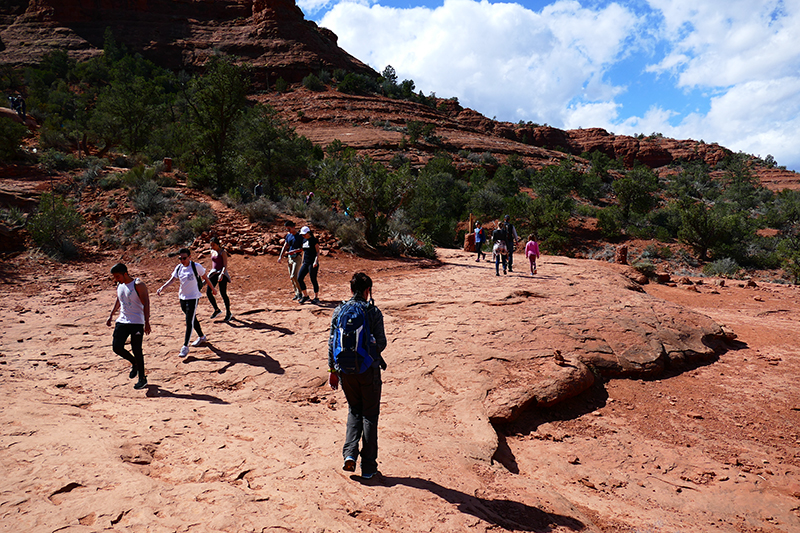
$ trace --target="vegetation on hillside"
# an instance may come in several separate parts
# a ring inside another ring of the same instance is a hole
[[[62,52],[53,52],[24,73],[24,80],[1,76],[4,88],[24,83],[29,113],[39,121],[38,153],[23,154],[18,148],[26,132],[8,119],[0,119],[0,156],[33,160],[47,170],[82,170],[70,188],[53,193],[78,197],[87,186],[120,191],[113,201],[130,206],[133,216],[119,223],[105,219],[105,241],[110,245],[137,243],[152,247],[181,244],[210,228],[216,217],[207,205],[182,198],[156,163],[170,157],[189,184],[234,206],[255,222],[270,222],[278,212],[292,212],[329,229],[348,248],[372,247],[399,254],[432,256],[434,246],[460,246],[465,235],[456,230],[471,213],[484,222],[510,215],[521,237],[534,232],[546,252],[570,254],[580,245],[575,219],[593,217],[604,238],[612,242],[633,238],[684,244],[693,253],[679,258],[691,267],[706,263],[710,272],[734,273],[741,268],[783,269],[800,282],[800,193],[785,191],[775,194],[761,187],[750,166],[752,157],[734,153],[713,169],[700,162],[675,162],[670,172],[659,175],[641,164],[628,168],[596,151],[539,170],[528,168],[514,155],[502,162],[490,154],[458,154],[475,164],[469,172],[458,171],[449,153],[441,152],[420,170],[411,167],[400,151],[387,168],[337,141],[321,148],[299,134],[270,106],[250,102],[249,69],[221,56],[211,60],[202,75],[169,72],[118,46],[108,34],[103,56],[77,63]],[[332,84],[344,92],[373,92],[433,105],[437,99],[414,92],[413,80],[399,82],[389,66],[378,79],[343,72],[311,74],[302,83],[313,91]],[[69,256],[67,241],[81,240],[81,233],[54,230],[76,226],[74,203],[54,195],[29,222],[29,229],[41,246]],[[434,131],[409,122],[409,135],[435,139]],[[315,191],[314,201],[307,205],[300,200],[309,189]],[[264,196],[256,199],[251,191],[261,180]],[[665,255],[670,248],[656,247],[649,256]],[[112,165],[130,170],[112,173],[102,170]],[[70,224],[52,223],[59,217]]]

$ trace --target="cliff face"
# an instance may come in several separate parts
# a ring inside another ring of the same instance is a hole
[[[336,34],[305,19],[293,0],[9,0],[0,5],[0,63],[15,66],[35,64],[43,54],[56,50],[66,50],[71,57],[81,60],[101,54],[106,27],[112,30],[115,40],[163,66],[174,69],[201,67],[211,55],[219,53],[238,57],[254,67],[256,85],[265,86],[282,77],[289,82],[298,82],[309,73],[340,68],[361,73],[373,73],[370,68],[338,47]]]

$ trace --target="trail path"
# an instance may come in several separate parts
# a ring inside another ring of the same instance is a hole
[[[618,313],[614,306],[592,308],[597,286],[629,298],[616,269],[602,263],[545,256],[535,279],[518,272],[496,278],[491,267],[460,251],[440,250],[441,267],[420,269],[407,262],[362,260],[340,254],[322,261],[323,303],[317,306],[292,303],[283,268],[272,256],[233,257],[234,284],[230,287],[235,321],[208,320],[209,306],[204,301],[200,318],[211,342],[178,359],[183,324],[174,287],[159,298],[154,293],[174,265],[171,258],[129,258],[133,275],[143,274],[153,296],[152,333],[144,342],[149,387],[135,392],[127,364],[110,351],[112,329],[104,326],[114,295],[108,269],[113,262],[26,271],[4,286],[0,314],[0,473],[0,531],[406,531],[410,532],[517,531],[633,531],[800,531],[800,413],[797,292],[793,287],[710,287],[693,294],[681,287],[647,286],[654,308],[669,300],[694,307],[737,332],[738,344],[715,361],[682,373],[662,375],[651,380],[623,379],[595,383],[589,390],[552,408],[534,408],[497,431],[488,421],[486,393],[496,385],[504,356],[516,364],[524,354],[541,373],[557,372],[551,354],[562,335],[540,327],[548,316],[586,311],[611,328]],[[357,267],[375,278],[374,297],[384,313],[389,342],[380,427],[379,478],[366,482],[339,470],[347,409],[343,394],[326,388],[326,338],[333,307],[348,296],[347,279]]]

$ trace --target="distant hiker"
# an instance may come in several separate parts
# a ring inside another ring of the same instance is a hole
[[[317,279],[319,268],[319,255],[320,250],[318,238],[314,236],[312,232],[308,226],[303,226],[299,232],[303,239],[302,245],[303,253],[303,261],[298,273],[298,284],[302,294],[299,304],[309,301],[307,289],[304,279],[307,274],[309,275],[315,295],[311,303],[318,304],[320,291]]]
[[[486,239],[485,232],[480,222],[476,222],[474,231],[475,237],[475,248],[477,255],[476,262],[479,262],[482,254],[485,260],[486,254],[482,252],[482,248],[484,243]]]
[[[535,234],[531,233],[528,237],[528,241],[525,248],[525,252],[526,256],[529,260],[530,264],[530,269],[531,277],[537,273],[537,266],[536,262],[540,255],[538,243],[537,244]]]
[[[378,473],[377,457],[378,453],[378,423],[382,385],[381,369],[386,370],[386,364],[381,355],[387,344],[382,313],[374,304],[372,297],[372,279],[363,272],[353,274],[350,283],[352,298],[338,306],[333,313],[328,346],[329,385],[333,391],[337,389],[340,381],[349,407],[345,442],[343,447],[344,471],[355,472],[357,457],[361,456],[361,477],[368,479]],[[363,442],[359,455],[359,441]]]
[[[257,199],[263,195],[263,185],[262,181],[259,181],[254,188],[254,195],[256,199]]]
[[[210,284],[205,268],[200,264],[190,260],[191,251],[187,248],[181,248],[178,254],[180,262],[173,271],[169,280],[157,290],[158,296],[176,280],[180,282],[179,291],[179,296],[181,308],[185,316],[186,325],[184,342],[179,354],[180,358],[189,354],[189,343],[193,327],[199,336],[191,346],[199,346],[207,341],[196,315],[199,300],[202,296],[201,292],[203,283]],[[216,290],[212,285],[210,289],[212,295],[216,295]]]
[[[26,119],[26,104],[24,99],[21,95],[17,95],[17,110],[18,114],[22,119],[24,123]]]
[[[140,279],[131,277],[125,264],[119,263],[111,267],[111,273],[117,284],[117,296],[112,310],[107,322],[107,326],[111,326],[114,314],[119,310],[120,314],[116,321],[112,343],[112,348],[115,353],[131,363],[132,367],[128,378],[132,379],[138,376],[140,380],[134,385],[134,389],[142,389],[147,385],[142,348],[144,334],[151,334],[150,317],[150,305],[148,289]],[[125,343],[130,336],[132,354],[125,349]]]
[[[312,191],[310,191],[306,196],[305,200],[305,204],[308,205],[310,205],[311,201],[312,201],[314,196],[314,192]]]
[[[302,297],[302,291],[298,282],[298,275],[302,250],[303,238],[298,235],[294,221],[288,220],[284,224],[288,231],[282,248],[278,258],[277,262],[280,263],[285,253],[287,257],[287,262],[289,274],[294,291],[294,295],[293,300],[300,300]]]
[[[492,235],[493,245],[492,252],[493,250],[493,258],[496,268],[496,276],[499,276],[499,266],[502,260],[504,276],[507,272],[507,266],[506,259],[507,251],[505,226],[504,222],[500,222],[497,229],[494,230]]]
[[[504,219],[506,236],[507,260],[509,272],[513,272],[513,255],[517,243],[520,239],[516,231],[515,227],[511,224],[509,215],[505,215]]]
[[[226,309],[226,314],[224,321],[229,321],[232,317],[230,305],[230,300],[227,293],[227,286],[231,281],[231,276],[228,267],[229,256],[225,249],[220,246],[220,242],[218,237],[212,237],[210,241],[212,269],[208,277],[210,283],[207,287],[207,296],[214,310],[210,318],[212,319],[216,317],[221,313],[211,289],[219,284],[219,291]]]
[[[18,94],[19,95],[13,95],[8,97],[11,109],[16,112],[21,119],[25,122],[26,118],[26,106],[25,101],[22,96]]]

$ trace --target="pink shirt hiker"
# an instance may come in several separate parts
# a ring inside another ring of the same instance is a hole
[[[539,250],[538,243],[534,241],[528,241],[526,245],[525,251],[526,257],[530,258],[532,256],[537,259],[540,255]]]

